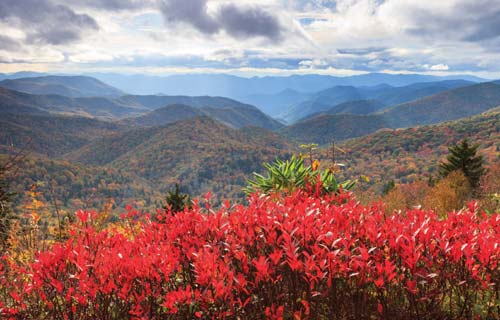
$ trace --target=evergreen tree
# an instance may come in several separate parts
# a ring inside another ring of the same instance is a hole
[[[175,189],[175,191],[168,191],[168,195],[166,197],[166,204],[163,208],[166,210],[170,209],[172,213],[183,211],[185,207],[189,208],[191,200],[189,195],[181,193],[180,190],[179,186],[176,182]]]
[[[466,138],[459,144],[448,148],[450,153],[447,157],[447,162],[440,163],[439,168],[440,174],[444,177],[448,176],[451,172],[459,170],[462,171],[473,189],[477,188],[479,184],[481,176],[485,173],[485,169],[483,167],[483,158],[481,155],[477,155],[477,150],[480,145],[470,145],[468,140]]]
[[[2,167],[0,167],[0,255],[7,247],[7,242],[12,221],[14,218],[11,207],[11,204],[13,200],[14,193],[9,192],[9,187],[7,182],[5,178],[5,169]]]

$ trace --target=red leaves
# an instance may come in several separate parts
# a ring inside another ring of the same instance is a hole
[[[416,294],[417,292],[417,281],[415,280],[409,280],[409,278],[406,282],[406,287],[412,294]]]
[[[261,256],[257,259],[253,259],[253,263],[256,269],[256,281],[258,282],[264,280],[268,278],[270,274],[270,270],[269,265],[267,260],[265,256]]]
[[[26,270],[18,266],[0,262],[0,285],[7,289],[0,289],[0,307],[0,315],[28,314],[41,305],[48,316],[53,312],[82,313],[88,318],[112,315],[116,317],[161,318],[166,314],[179,318],[306,318],[312,315],[318,316],[332,305],[337,319],[361,309],[368,310],[360,318],[368,318],[383,314],[401,314],[414,319],[413,310],[440,303],[444,294],[469,290],[486,290],[499,281],[498,266],[500,259],[500,218],[496,215],[488,217],[478,214],[476,205],[470,205],[469,210],[450,214],[446,220],[439,219],[431,212],[412,210],[404,214],[386,217],[380,206],[364,207],[341,196],[342,202],[333,196],[319,198],[298,193],[281,199],[272,199],[254,196],[247,207],[225,205],[217,212],[196,206],[174,216],[166,215],[154,221],[141,217],[131,208],[125,216],[132,231],[114,230],[99,232],[91,227],[92,213],[81,211],[76,214],[81,220],[73,238],[39,254]],[[8,288],[5,268],[18,277],[12,279]],[[359,305],[347,311],[355,292]],[[384,297],[407,295],[398,301],[386,301]],[[421,303],[420,308],[414,308],[407,303]],[[324,318],[335,318],[329,313],[324,313]]]

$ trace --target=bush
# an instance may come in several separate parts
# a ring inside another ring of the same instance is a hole
[[[318,191],[323,194],[328,193],[335,193],[341,190],[351,190],[357,182],[348,180],[341,183],[337,182],[334,172],[329,168],[325,170],[319,169],[320,163],[316,160],[312,161],[311,165],[305,166],[303,157],[298,157],[292,156],[291,159],[284,161],[278,159],[273,163],[264,165],[267,171],[265,175],[254,173],[254,180],[247,181],[249,185],[245,190],[247,194],[261,192],[266,194],[285,193],[291,194],[299,190],[310,192],[313,191]]]
[[[450,213],[446,219],[440,219],[432,212],[413,210],[386,218],[382,206],[363,207],[345,193],[317,197],[298,192],[277,200],[253,194],[247,206],[224,207],[215,213],[195,203],[191,209],[172,215],[165,214],[160,222],[155,222],[146,217],[139,218],[132,209],[123,218],[125,227],[98,232],[91,227],[93,212],[78,212],[80,221],[71,239],[37,255],[36,260],[26,266],[18,265],[5,256],[0,273],[0,315],[20,319],[30,318],[71,319],[225,319],[366,319],[375,318],[398,319],[439,319],[494,318],[498,316],[497,296],[500,273],[498,266],[500,256],[498,215],[487,216],[478,212],[474,203],[462,212]]]

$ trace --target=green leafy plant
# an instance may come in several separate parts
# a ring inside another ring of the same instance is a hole
[[[290,193],[300,190],[305,190],[309,187],[320,184],[322,193],[331,193],[338,192],[340,189],[345,190],[351,190],[357,182],[349,180],[342,182],[338,182],[333,172],[329,169],[323,170],[319,169],[319,162],[314,161],[312,166],[305,166],[303,158],[293,156],[288,160],[284,160],[277,159],[272,163],[263,164],[268,172],[264,175],[254,173],[254,180],[248,180],[248,186],[244,189],[247,194],[257,192],[261,192],[266,194],[270,194],[279,192]]]

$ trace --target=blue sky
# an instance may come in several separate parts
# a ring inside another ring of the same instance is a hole
[[[0,4],[0,72],[14,72],[23,70],[57,72],[105,72],[166,74],[191,72],[216,73],[222,72],[243,75],[279,75],[312,73],[342,75],[359,74],[369,72],[447,74],[471,74],[491,78],[500,78],[500,1],[494,0],[242,0],[234,1],[210,0],[3,0]]]

